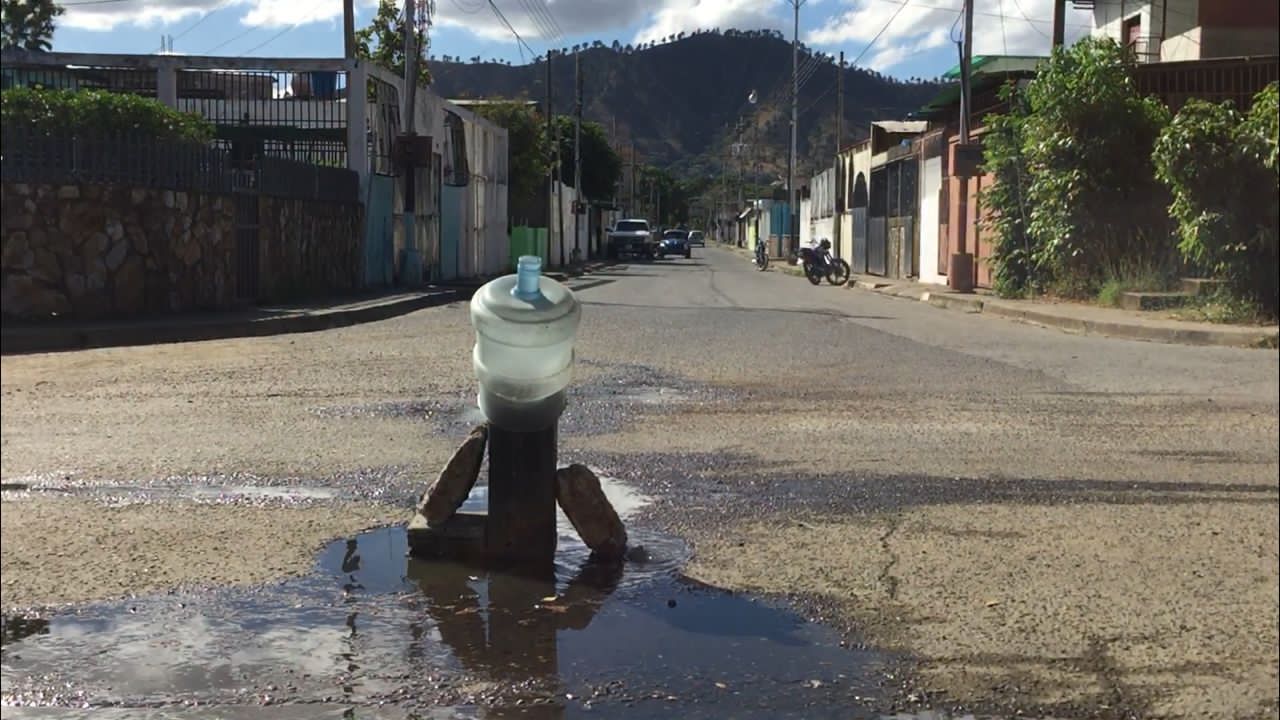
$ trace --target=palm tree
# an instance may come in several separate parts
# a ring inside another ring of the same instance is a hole
[[[53,37],[56,27],[55,19],[64,13],[64,8],[50,0],[0,0],[0,47],[7,49],[14,48],[32,51],[43,52],[51,50]]]

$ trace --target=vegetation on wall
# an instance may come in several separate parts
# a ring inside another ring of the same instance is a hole
[[[135,95],[92,90],[79,91],[59,89],[14,88],[0,92],[0,125],[6,128],[20,128],[44,134],[60,133],[87,134],[134,133],[158,140],[182,140],[207,143],[213,136],[213,126],[197,114],[177,111],[156,100]]]
[[[1277,85],[1273,83],[1256,96],[1251,111],[1243,114],[1229,104],[1213,104],[1199,100],[1189,100],[1160,136],[1153,154],[1158,176],[1174,198],[1168,210],[1176,222],[1180,251],[1188,261],[1207,268],[1223,281],[1235,297],[1255,304],[1270,317],[1277,315],[1280,259],[1277,252],[1277,234],[1280,223],[1280,199],[1276,198],[1280,178],[1280,165],[1277,161],[1277,147],[1280,142],[1280,113]]]
[[[1168,121],[1168,112],[1157,100],[1140,95],[1131,80],[1131,58],[1113,40],[1088,38],[1070,47],[1056,49],[1048,62],[1014,102],[1015,111],[991,119],[996,132],[986,151],[987,168],[1015,184],[987,195],[988,206],[998,218],[992,225],[997,236],[993,261],[1002,293],[1015,294],[1048,287],[1067,296],[1091,296],[1138,257],[1172,275],[1176,260],[1166,210],[1168,195],[1156,179],[1151,154],[1155,141]]]

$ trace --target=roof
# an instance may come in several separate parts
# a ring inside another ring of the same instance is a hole
[[[890,133],[915,133],[924,132],[927,128],[927,121],[872,121],[872,125]]]
[[[1048,56],[1014,55],[982,55],[973,57],[971,63],[971,72],[975,79],[982,75],[1016,73],[1035,73],[1043,62],[1048,60]],[[960,80],[960,66],[956,65],[941,76],[948,80]]]
[[[1044,56],[1020,56],[986,55],[973,58],[972,65],[972,87],[975,92],[999,85],[1007,80],[1034,76],[1041,65],[1049,59]],[[957,81],[943,88],[931,101],[918,111],[911,113],[911,117],[927,119],[935,117],[944,110],[958,105],[960,101],[960,86]],[[943,75],[945,79],[959,80],[960,69],[957,65]]]

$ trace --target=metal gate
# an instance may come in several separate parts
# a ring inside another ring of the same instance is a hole
[[[260,262],[259,216],[259,196],[256,188],[236,188],[234,195],[235,210],[236,270],[236,301],[255,302],[258,297]]]
[[[867,273],[883,276],[887,274],[887,217],[871,217],[867,224]]]
[[[867,272],[867,211],[865,207],[853,208],[851,213],[852,235],[852,252],[851,265],[853,272],[862,273]]]

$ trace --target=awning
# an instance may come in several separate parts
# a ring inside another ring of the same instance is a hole
[[[975,93],[995,87],[1012,78],[1022,78],[1034,76],[1040,66],[1049,59],[1043,56],[1018,56],[986,55],[973,58],[972,65],[972,88]],[[931,119],[952,108],[958,107],[961,95],[959,82],[953,82],[942,89],[926,106],[910,114],[911,118]],[[959,81],[960,69],[957,65],[944,74],[942,78]]]

